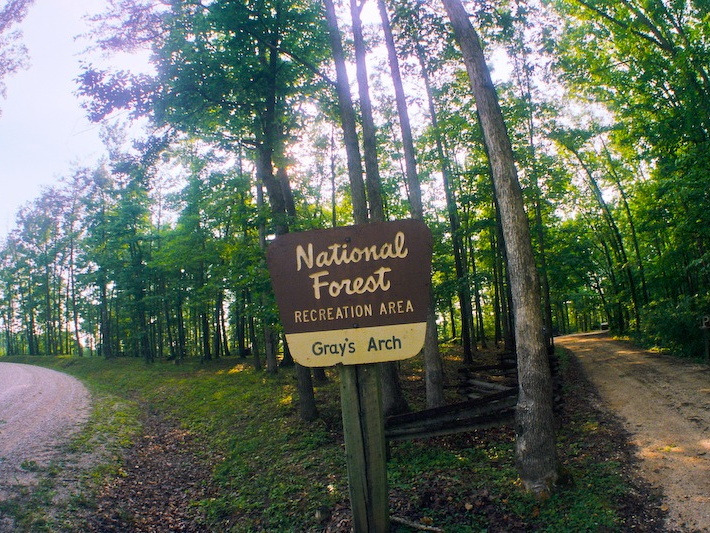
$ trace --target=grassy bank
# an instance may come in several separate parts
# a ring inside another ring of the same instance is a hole
[[[321,418],[309,425],[298,420],[295,402],[295,379],[287,369],[274,376],[258,373],[234,358],[205,363],[189,362],[179,366],[163,362],[148,365],[137,359],[60,358],[31,357],[0,360],[44,365],[74,375],[88,385],[96,402],[90,425],[72,442],[74,454],[104,447],[103,460],[84,476],[80,491],[64,503],[59,513],[46,514],[47,497],[38,499],[31,516],[20,517],[25,523],[52,530],[80,528],[71,516],[91,514],[101,488],[123,475],[121,451],[140,444],[143,423],[148,415],[170,420],[194,437],[195,451],[207,466],[204,482],[210,486],[208,495],[190,505],[205,531],[335,531],[348,525],[346,469],[341,431],[337,374],[330,372],[329,382],[316,388]],[[657,520],[647,494],[630,480],[630,451],[617,421],[589,407],[591,391],[585,386],[574,363],[563,364],[567,376],[558,439],[564,474],[558,491],[548,501],[538,502],[521,491],[513,463],[514,434],[510,426],[441,438],[392,444],[389,471],[391,514],[419,524],[434,526],[449,532],[490,531],[614,531]],[[407,391],[415,405],[421,396],[421,380],[406,381]],[[49,486],[62,475],[58,472],[47,476]],[[397,525],[398,531],[411,531],[407,526]]]

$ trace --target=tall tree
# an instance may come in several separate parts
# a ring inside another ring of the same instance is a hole
[[[381,222],[385,220],[385,216],[379,167],[377,144],[377,136],[370,93],[366,47],[361,16],[361,12],[365,4],[365,0],[350,0],[350,10],[352,22],[353,39],[355,52],[356,71],[362,126],[362,139],[365,168],[367,198],[370,221],[375,222]]]
[[[285,170],[289,130],[296,123],[295,108],[305,96],[313,91],[313,69],[323,56],[324,51],[319,13],[313,4],[280,1],[244,3],[233,0],[208,4],[175,4],[158,18],[162,32],[153,46],[158,70],[154,79],[130,78],[121,72],[111,76],[89,69],[82,75],[83,91],[91,96],[90,105],[95,119],[116,108],[127,107],[138,112],[149,112],[157,125],[169,125],[182,131],[217,142],[227,149],[237,143],[253,146],[256,175],[267,191],[271,212],[271,226],[277,234],[287,232],[293,217],[290,186]],[[305,417],[313,416],[312,386],[300,382],[307,374],[297,367]],[[149,31],[140,26],[133,31],[133,40],[128,39],[129,46]],[[122,81],[121,86],[128,88],[117,93],[108,89],[112,83]],[[118,39],[122,48],[128,44]]]
[[[81,235],[81,197],[84,192],[83,185],[87,169],[77,169],[64,187],[69,194],[65,196],[66,208],[63,223],[67,249],[67,258],[68,266],[67,279],[69,295],[69,304],[71,311],[73,326],[75,351],[78,356],[84,356],[84,351],[81,336],[79,298],[77,287],[77,269]]]
[[[96,287],[99,312],[98,323],[98,353],[108,359],[117,356],[119,351],[111,309],[110,294],[110,287],[113,283],[115,267],[115,250],[110,243],[110,225],[115,206],[115,185],[107,169],[102,165],[85,177],[87,192],[83,199],[87,215],[84,221],[85,235],[83,245],[85,249],[84,260],[85,264],[84,271],[78,281],[86,286]]]
[[[129,297],[126,302],[130,320],[130,328],[126,328],[125,334],[134,354],[143,358],[148,362],[153,362],[155,358],[155,347],[150,341],[149,322],[154,310],[150,307],[149,288],[152,281],[148,267],[152,252],[153,225],[150,216],[150,198],[148,194],[155,161],[161,151],[162,141],[153,139],[135,156],[125,154],[119,160],[115,161],[113,170],[123,182],[118,191],[118,199],[112,231],[114,240],[112,244],[118,248],[120,269],[116,280]]]
[[[344,145],[347,161],[347,168],[351,190],[353,209],[353,216],[356,224],[365,224],[369,218],[365,186],[363,179],[362,161],[357,132],[357,122],[348,77],[346,59],[334,4],[332,0],[323,0],[330,44],[337,76],[335,87],[338,100],[339,118],[343,132]]]
[[[392,27],[387,9],[384,0],[378,0],[378,7],[384,33],[395,96],[402,139],[402,147],[404,152],[406,181],[411,214],[414,219],[424,220],[424,211],[413,137],[410,119]],[[427,406],[432,408],[444,404],[444,373],[441,355],[439,349],[435,302],[432,294],[427,317],[427,330],[423,352],[425,364],[425,371]],[[464,347],[470,356],[470,329],[466,327],[466,332],[464,336]],[[468,301],[470,311],[470,299],[465,299],[461,301],[463,309]]]
[[[370,222],[382,222],[386,220],[382,194],[382,187],[378,161],[377,136],[370,94],[367,65],[366,50],[366,45],[363,33],[361,14],[364,3],[357,0],[350,0],[350,9],[354,44],[360,108],[362,123],[364,160],[365,164],[365,180],[367,195],[367,202]],[[405,412],[410,409],[403,393],[396,363],[381,363],[382,392],[385,415],[390,415]]]
[[[548,495],[558,478],[554,423],[552,409],[552,388],[550,370],[543,335],[543,322],[540,307],[541,299],[539,281],[525,212],[511,146],[490,75],[478,37],[460,0],[444,0],[444,5],[450,20],[468,72],[490,159],[495,189],[502,220],[514,308],[518,366],[519,394],[516,412],[516,460],[521,477],[527,489],[539,495]]]

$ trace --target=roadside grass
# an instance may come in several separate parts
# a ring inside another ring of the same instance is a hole
[[[29,486],[19,486],[13,487],[8,498],[0,502],[0,520],[6,518],[12,521],[12,531],[33,533],[64,531],[74,531],[74,515],[77,510],[89,508],[93,505],[92,495],[97,488],[113,476],[120,475],[123,451],[132,444],[135,436],[139,434],[138,405],[135,401],[110,392],[111,388],[91,379],[103,364],[98,360],[57,357],[14,357],[0,359],[2,361],[34,364],[67,372],[75,375],[87,384],[92,391],[92,409],[88,420],[65,446],[62,460],[43,465],[31,460],[26,461],[20,466],[24,470],[34,472],[38,478],[37,482]],[[68,367],[72,367],[75,372],[68,372]]]
[[[141,413],[149,409],[174,420],[196,436],[212,469],[210,476],[217,495],[195,503],[210,531],[266,531],[283,532],[320,531],[348,523],[348,491],[336,371],[328,370],[329,381],[316,387],[320,418],[312,423],[301,422],[297,415],[295,378],[288,369],[273,375],[258,373],[235,357],[203,363],[191,360],[181,365],[166,363],[146,364],[139,359],[125,358],[108,361],[99,358],[37,357],[0,359],[52,367],[80,378],[90,389],[95,400],[90,422],[70,443],[70,453],[80,455],[100,450],[101,461],[87,470],[72,497],[60,502],[51,497],[61,473],[47,474],[33,495],[23,494],[22,506],[36,499],[31,516],[22,516],[23,510],[0,508],[20,523],[40,526],[26,531],[74,531],[71,516],[78,508],[91,509],[97,489],[121,474],[121,450],[129,447],[140,434]],[[450,532],[500,531],[533,531],[568,532],[624,530],[625,496],[635,492],[623,463],[628,460],[619,449],[607,424],[581,401],[563,413],[558,434],[560,460],[564,474],[559,487],[547,501],[539,501],[522,491],[514,465],[514,432],[507,426],[432,439],[391,443],[388,471],[392,515],[423,525],[436,526]],[[406,374],[416,376],[403,384],[413,406],[422,406],[421,363],[416,359],[405,362]],[[565,384],[565,396],[572,398],[579,393],[574,382]],[[452,352],[447,354],[447,367],[459,365]],[[415,531],[405,525],[393,524],[393,531]]]

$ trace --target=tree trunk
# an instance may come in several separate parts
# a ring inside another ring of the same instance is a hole
[[[103,274],[99,274],[100,279],[99,283],[100,289],[100,324],[101,354],[107,359],[112,359],[115,355],[112,345],[112,331],[108,304],[107,283]]]
[[[362,30],[362,24],[360,16],[362,5],[356,0],[350,0],[356,67],[362,124],[363,138],[363,146],[365,166],[365,180],[370,218],[371,222],[380,222],[385,220],[381,189],[381,185],[377,155],[377,144],[376,133],[369,90],[369,85],[366,60],[366,48]]]
[[[241,298],[237,299],[235,303],[235,319],[236,333],[235,331],[238,354],[240,358],[246,358],[246,343],[247,327],[245,303],[246,301],[246,293],[248,289],[243,289],[242,291]]]
[[[219,311],[220,329],[222,333],[222,339],[223,355],[227,357],[231,356],[231,352],[229,347],[229,343],[227,323],[227,318],[224,307],[220,305]],[[224,301],[223,300],[224,296],[223,291],[220,291],[220,300]]]
[[[257,371],[262,371],[262,362],[260,356],[260,349],[256,333],[255,320],[253,315],[251,312],[248,317],[247,324],[250,348],[251,351],[254,369]],[[245,297],[245,301],[247,304],[251,304],[251,293],[247,288],[244,292]],[[275,371],[267,367],[268,370],[271,374]]]
[[[266,104],[262,116],[262,132],[263,136],[259,145],[260,177],[267,190],[277,235],[288,233],[289,227],[289,219],[296,216],[294,202],[285,166],[280,165],[276,176],[274,176],[274,156],[283,154],[282,145],[284,136],[280,126],[281,113],[277,107],[276,89],[279,67],[278,37],[274,35],[274,42],[270,43],[268,54],[268,86],[265,100]],[[299,412],[304,420],[312,420],[317,413],[310,371],[296,364],[297,385],[299,394]],[[271,370],[274,362],[268,358],[269,351],[275,353],[276,337],[270,327],[266,330],[265,338],[267,349],[267,365]],[[287,350],[287,345],[284,340],[285,353]]]
[[[223,293],[221,289],[217,291],[215,301],[213,323],[213,351],[214,357],[218,359],[224,355],[222,339],[223,339],[222,332],[221,310],[223,303]]]
[[[266,368],[268,373],[272,374],[276,374],[278,370],[278,366],[276,352],[277,348],[276,344],[276,335],[270,325],[264,324],[262,330],[264,341],[264,349],[266,356]]]
[[[496,231],[490,230],[490,251],[492,255],[493,271],[493,286],[494,292],[493,296],[494,318],[494,343],[497,347],[503,339],[502,302],[501,285],[501,273],[498,248],[496,237]]]
[[[426,391],[427,407],[437,407],[445,404],[444,392],[445,374],[439,348],[435,309],[433,300],[427,311],[427,322],[425,340],[425,345],[423,349],[426,376],[425,383]]]
[[[497,294],[498,294],[500,329],[505,351],[516,351],[515,334],[512,315],[512,302],[506,250],[503,244],[504,239],[501,219],[497,201],[495,201],[496,225],[496,233],[493,241],[494,245],[494,259],[498,274],[498,285]]]
[[[643,304],[648,304],[649,300],[649,295],[646,280],[644,263],[641,256],[634,218],[632,215],[627,196],[618,174],[615,169],[611,155],[605,144],[604,147],[605,152],[609,165],[610,173],[619,191],[627,217],[636,259],[638,265],[641,281]]]
[[[481,344],[481,345],[485,350],[487,347],[487,340],[485,332],[483,316],[483,309],[481,299],[480,285],[478,279],[478,274],[476,265],[476,261],[472,239],[469,234],[469,244],[468,248],[469,252],[471,268],[471,273],[473,281],[473,297],[475,305],[477,322]]]
[[[582,157],[580,151],[571,145],[571,142],[563,145],[575,156],[586,175],[592,192],[600,207],[604,218],[608,225],[613,236],[612,242],[614,245],[613,249],[619,260],[620,267],[627,280],[633,307],[635,325],[635,330],[638,332],[640,328],[640,313],[635,280],[631,270],[631,266],[626,253],[625,247],[621,233],[608,205],[604,199],[600,188],[593,173]]]
[[[457,293],[461,310],[461,329],[464,362],[468,364],[473,363],[473,354],[477,351],[473,334],[473,315],[471,303],[470,287],[468,281],[465,251],[463,245],[457,205],[450,179],[452,173],[445,154],[443,142],[439,130],[436,109],[424,53],[418,42],[416,48],[426,92],[438,156],[440,163],[447,208],[447,213],[451,229],[455,268],[457,280]]]
[[[367,205],[361,157],[356,126],[356,117],[350,92],[345,57],[343,48],[334,5],[332,0],[324,0],[325,10],[330,42],[335,65],[337,78],[336,89],[339,105],[339,116],[341,123],[347,160],[347,165],[352,198],[354,220],[356,225],[367,223],[368,219]]]
[[[184,310],[182,294],[179,293],[177,303],[176,315],[178,334],[178,341],[177,357],[179,361],[184,360],[187,354],[187,335],[185,325]]]
[[[423,210],[421,188],[419,181],[413,138],[407,105],[391,26],[384,0],[377,0],[384,31],[393,82],[400,125],[405,163],[406,180],[410,203],[410,211],[414,219],[423,220]],[[436,407],[444,404],[444,377],[443,364],[439,348],[434,298],[432,288],[430,298],[430,308],[427,313],[427,326],[425,342],[423,351],[427,397],[427,407]]]
[[[378,0],[377,2],[381,18],[388,55],[390,70],[392,78],[402,137],[402,142],[411,213],[414,219],[423,220],[423,208],[413,138],[409,116],[393,34],[388,12],[384,0]]]
[[[263,332],[264,346],[264,356],[266,363],[266,367],[267,373],[275,374],[278,370],[277,358],[274,345],[272,341],[273,332],[270,324],[264,323],[262,328]],[[261,210],[264,204],[263,191],[261,181],[257,180],[256,186],[257,198],[257,207]],[[263,220],[259,226],[258,230],[259,234],[259,240],[261,248],[265,250],[266,246],[266,229]],[[257,345],[256,335],[254,335],[252,346],[253,351]],[[265,304],[265,298],[263,294],[258,294],[262,304]],[[252,330],[254,328],[254,317],[251,317]]]
[[[202,343],[202,360],[208,361],[212,359],[212,354],[210,342],[210,332],[208,312],[206,306],[202,305],[199,315],[200,323],[200,335]]]
[[[552,312],[547,264],[546,249],[541,207],[541,193],[537,181],[537,177],[534,184],[536,198],[534,207],[535,211],[535,224],[538,242],[540,269],[541,288],[543,299],[543,305],[544,311],[543,320],[545,332],[545,344],[550,355],[554,354],[554,337],[552,317]]]
[[[365,179],[370,222],[384,222],[385,218],[377,153],[376,133],[370,97],[366,61],[366,49],[362,31],[362,25],[360,17],[361,6],[357,0],[350,1],[353,30],[356,65],[362,122],[365,169]],[[403,395],[396,363],[381,363],[383,368],[381,374],[383,407],[385,416],[401,413],[410,409]]]
[[[297,389],[299,397],[299,414],[301,419],[305,421],[311,421],[317,419],[318,413],[313,394],[313,383],[310,369],[297,363],[295,365],[297,377]]]
[[[170,304],[167,297],[164,297],[162,303],[162,311],[165,323],[165,328],[169,350],[169,355],[168,359],[177,362],[178,358],[177,346],[173,331],[174,327],[171,314]],[[163,283],[163,289],[165,288]]]
[[[83,348],[80,337],[79,316],[79,312],[77,302],[75,263],[75,242],[72,228],[72,235],[70,240],[69,275],[70,279],[69,279],[71,294],[71,299],[72,313],[74,328],[74,339],[78,357],[83,357]]]
[[[523,482],[527,489],[540,496],[549,494],[558,477],[552,399],[552,384],[548,359],[543,338],[540,287],[521,190],[518,182],[511,145],[478,37],[460,0],[444,0],[444,5],[452,25],[457,43],[462,50],[490,158],[496,195],[501,213],[509,269],[515,321],[519,387],[519,396],[516,411],[516,463]]]
[[[279,367],[292,367],[296,364],[290,351],[284,334],[282,338],[284,350],[283,356]]]

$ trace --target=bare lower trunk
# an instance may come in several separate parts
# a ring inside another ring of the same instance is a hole
[[[297,388],[299,396],[299,414],[302,420],[307,421],[311,421],[316,419],[318,415],[315,400],[311,373],[310,369],[299,364],[295,363],[297,378]]]
[[[443,362],[439,351],[436,319],[434,306],[432,302],[429,307],[427,313],[427,330],[425,338],[425,345],[423,350],[424,360],[424,364],[426,371],[426,393],[427,407],[437,407],[445,404],[444,392],[444,385],[445,381],[444,376]]]

